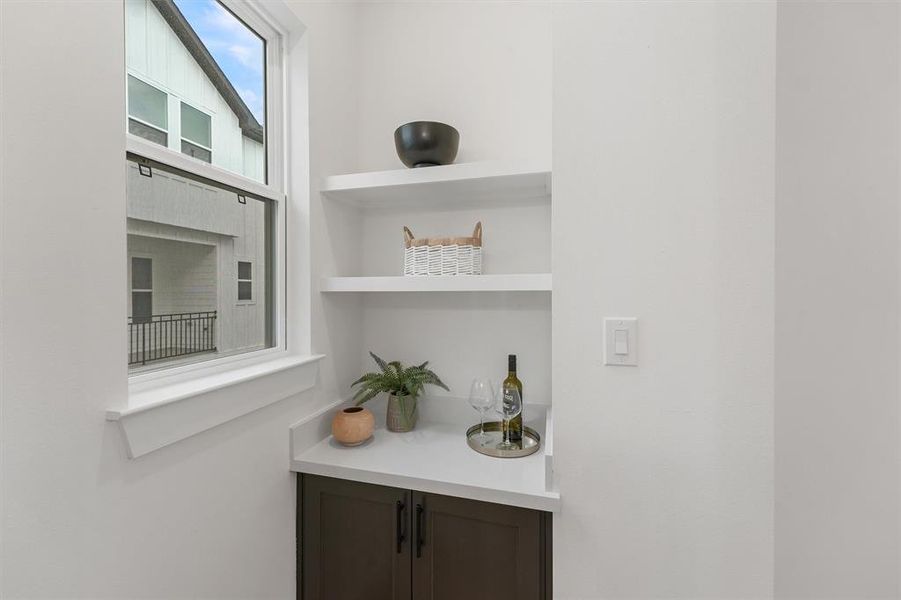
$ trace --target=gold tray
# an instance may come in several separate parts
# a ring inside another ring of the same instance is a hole
[[[523,439],[519,442],[514,442],[518,447],[510,449],[496,447],[503,441],[502,423],[498,421],[484,422],[484,430],[487,441],[483,446],[480,437],[480,425],[476,424],[469,428],[466,433],[468,446],[475,451],[488,456],[500,458],[517,458],[534,454],[540,447],[540,435],[533,429],[527,426],[523,426]]]

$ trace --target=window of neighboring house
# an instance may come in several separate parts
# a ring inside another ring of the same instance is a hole
[[[167,146],[168,140],[168,98],[166,93],[131,75],[128,75],[128,132],[163,146]]]
[[[252,288],[253,288],[252,263],[247,261],[238,261],[237,265],[238,269],[238,276],[237,280],[238,292],[238,301],[252,301],[253,297]]]
[[[208,163],[212,163],[211,122],[211,116],[200,111],[182,101],[181,106],[181,149],[183,153]]]
[[[132,306],[131,317],[133,324],[149,323],[152,319],[153,292],[152,259],[143,257],[131,257],[131,302]]]
[[[128,251],[132,267],[130,286],[133,319],[145,321],[140,327],[129,327],[129,367],[133,375],[208,360],[230,365],[234,356],[274,348],[286,350],[285,291],[285,235],[286,209],[283,126],[284,38],[250,2],[231,0],[125,0],[128,91],[127,181],[126,202]]]

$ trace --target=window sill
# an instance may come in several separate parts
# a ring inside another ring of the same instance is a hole
[[[325,355],[291,356],[283,355],[272,360],[174,383],[164,383],[154,387],[133,386],[129,395],[129,407],[124,409],[109,409],[106,414],[107,420],[119,422],[129,458],[136,458],[311,388],[316,384],[320,359]]]

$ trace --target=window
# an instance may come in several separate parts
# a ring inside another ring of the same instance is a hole
[[[168,138],[168,102],[166,93],[129,74],[128,79],[128,132],[166,147]]]
[[[249,301],[253,300],[253,296],[252,289],[253,285],[252,278],[252,262],[238,261],[238,277],[237,281],[238,301]]]
[[[152,259],[143,257],[133,257],[131,261],[131,295],[132,309],[131,313],[132,323],[145,323],[150,321],[152,317],[152,308],[153,304],[152,297],[153,292]]]
[[[285,237],[284,141],[278,127],[269,133],[266,118],[276,125],[282,123],[282,38],[249,3],[228,0],[125,0],[127,93],[126,220],[129,263],[129,370],[135,375],[211,360],[230,365],[236,355],[285,348]]]
[[[211,116],[204,113],[182,102],[181,107],[181,152],[209,163],[212,162],[211,155]]]

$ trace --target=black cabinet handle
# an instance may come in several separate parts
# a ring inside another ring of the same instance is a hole
[[[424,524],[423,519],[424,509],[422,504],[416,504],[416,556],[417,558],[421,557],[421,552],[424,541]]]
[[[405,536],[403,530],[403,516],[405,509],[405,503],[399,500],[396,503],[396,545],[397,549],[396,551],[399,555],[402,551],[402,545],[405,539]]]

